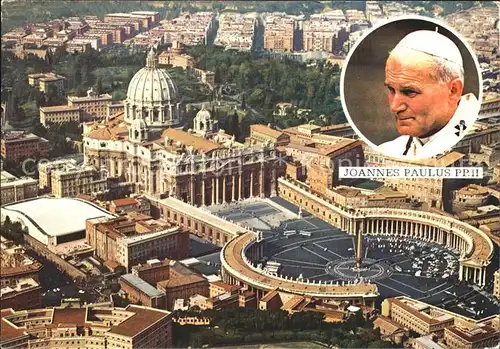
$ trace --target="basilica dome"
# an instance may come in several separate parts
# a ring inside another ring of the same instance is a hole
[[[154,66],[147,66],[141,69],[133,77],[129,84],[127,94],[127,98],[130,103],[147,103],[160,104],[166,101],[171,101],[180,99],[177,87],[167,71]],[[148,55],[148,61],[154,53],[150,51]]]
[[[125,105],[125,120],[131,123],[136,119],[143,119],[148,128],[162,130],[167,127],[178,125],[181,121],[181,97],[178,88],[166,70],[159,68],[158,57],[152,47],[147,56],[146,65],[136,73],[129,83]]]

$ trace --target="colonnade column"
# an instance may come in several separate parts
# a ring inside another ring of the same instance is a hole
[[[110,176],[114,177],[115,175],[115,165],[114,158],[112,157],[110,158],[109,159],[109,172],[108,172]]]
[[[225,203],[226,201],[226,188],[227,184],[226,179],[228,177],[224,176],[223,177],[223,186],[222,195],[223,193],[222,203]]]
[[[206,191],[205,184],[205,178],[202,178],[202,206],[205,206],[206,205],[205,196],[205,189]]]
[[[242,200],[244,197],[244,193],[242,191],[242,172],[239,173],[238,186],[238,200]]]
[[[262,164],[260,171],[261,169],[260,178],[260,196],[261,198],[265,197],[265,189],[264,191],[265,185],[265,168]]]
[[[215,203],[215,178],[212,178],[212,197],[211,204],[214,205]]]
[[[236,188],[237,190],[236,183],[236,174],[234,174],[232,178],[232,200],[230,201],[235,201],[236,199]]]
[[[253,197],[254,195],[254,173],[252,170],[250,173],[250,197]]]
[[[195,203],[196,205],[195,200],[196,197],[195,192],[195,178],[193,177],[190,178],[191,190],[191,203],[194,207]]]
[[[117,175],[118,177],[122,176],[123,172],[123,161],[120,157],[120,159],[118,159],[117,164]]]
[[[276,195],[276,170],[273,166],[272,172],[271,185],[271,190],[270,195],[272,196]]]
[[[216,186],[215,184],[216,196],[216,204],[219,204],[220,200],[219,185],[219,179],[220,179],[219,177],[215,177],[214,179]]]

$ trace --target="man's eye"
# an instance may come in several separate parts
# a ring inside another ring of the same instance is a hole
[[[405,96],[412,97],[414,97],[419,93],[413,90],[404,90],[402,91]]]
[[[392,94],[396,93],[395,92],[394,88],[390,87],[387,87],[390,93]]]

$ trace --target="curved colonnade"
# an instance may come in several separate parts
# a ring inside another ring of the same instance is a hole
[[[262,269],[255,267],[247,256],[249,255],[252,260],[258,259],[262,254],[262,249],[263,245],[259,243],[258,234],[250,231],[234,238],[224,246],[221,252],[221,268],[223,281],[230,284],[238,284],[246,287],[250,290],[256,293],[258,299],[262,298],[267,292],[277,289],[293,294],[313,296],[317,298],[328,299],[341,299],[357,304],[361,304],[372,306],[378,295],[377,285],[368,283],[360,284],[335,284],[331,282],[300,281],[296,279],[286,277],[274,276],[263,273]]]
[[[436,243],[456,251],[460,254],[459,278],[481,286],[486,283],[487,269],[493,259],[494,249],[493,243],[484,232],[454,218],[427,212],[402,209],[378,208],[368,208],[352,209],[343,207],[310,191],[305,184],[280,178],[278,182],[278,192],[280,196],[327,222],[350,234],[389,235],[419,239],[423,241]],[[330,283],[317,283],[300,281],[283,277],[264,274],[251,263],[262,257],[263,248],[258,233],[248,231],[228,241],[221,251],[222,280],[231,284],[239,284],[247,287],[258,294],[258,298],[267,292],[277,288],[287,292],[323,298],[352,300],[356,303],[368,304],[378,293],[375,284],[337,285]]]

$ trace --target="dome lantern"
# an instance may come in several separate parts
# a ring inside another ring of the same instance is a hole
[[[129,83],[124,111],[125,115],[125,122],[131,125],[134,120],[139,119],[144,121],[149,131],[150,136],[155,137],[159,136],[163,130],[169,127],[178,126],[182,121],[181,101],[182,101],[178,88],[167,71],[159,67],[159,62],[158,57],[153,47],[151,47],[146,58],[146,65],[136,73]]]
[[[159,61],[158,57],[155,52],[153,47],[152,45],[147,56],[146,61],[146,68],[153,69],[158,69],[159,67]]]

